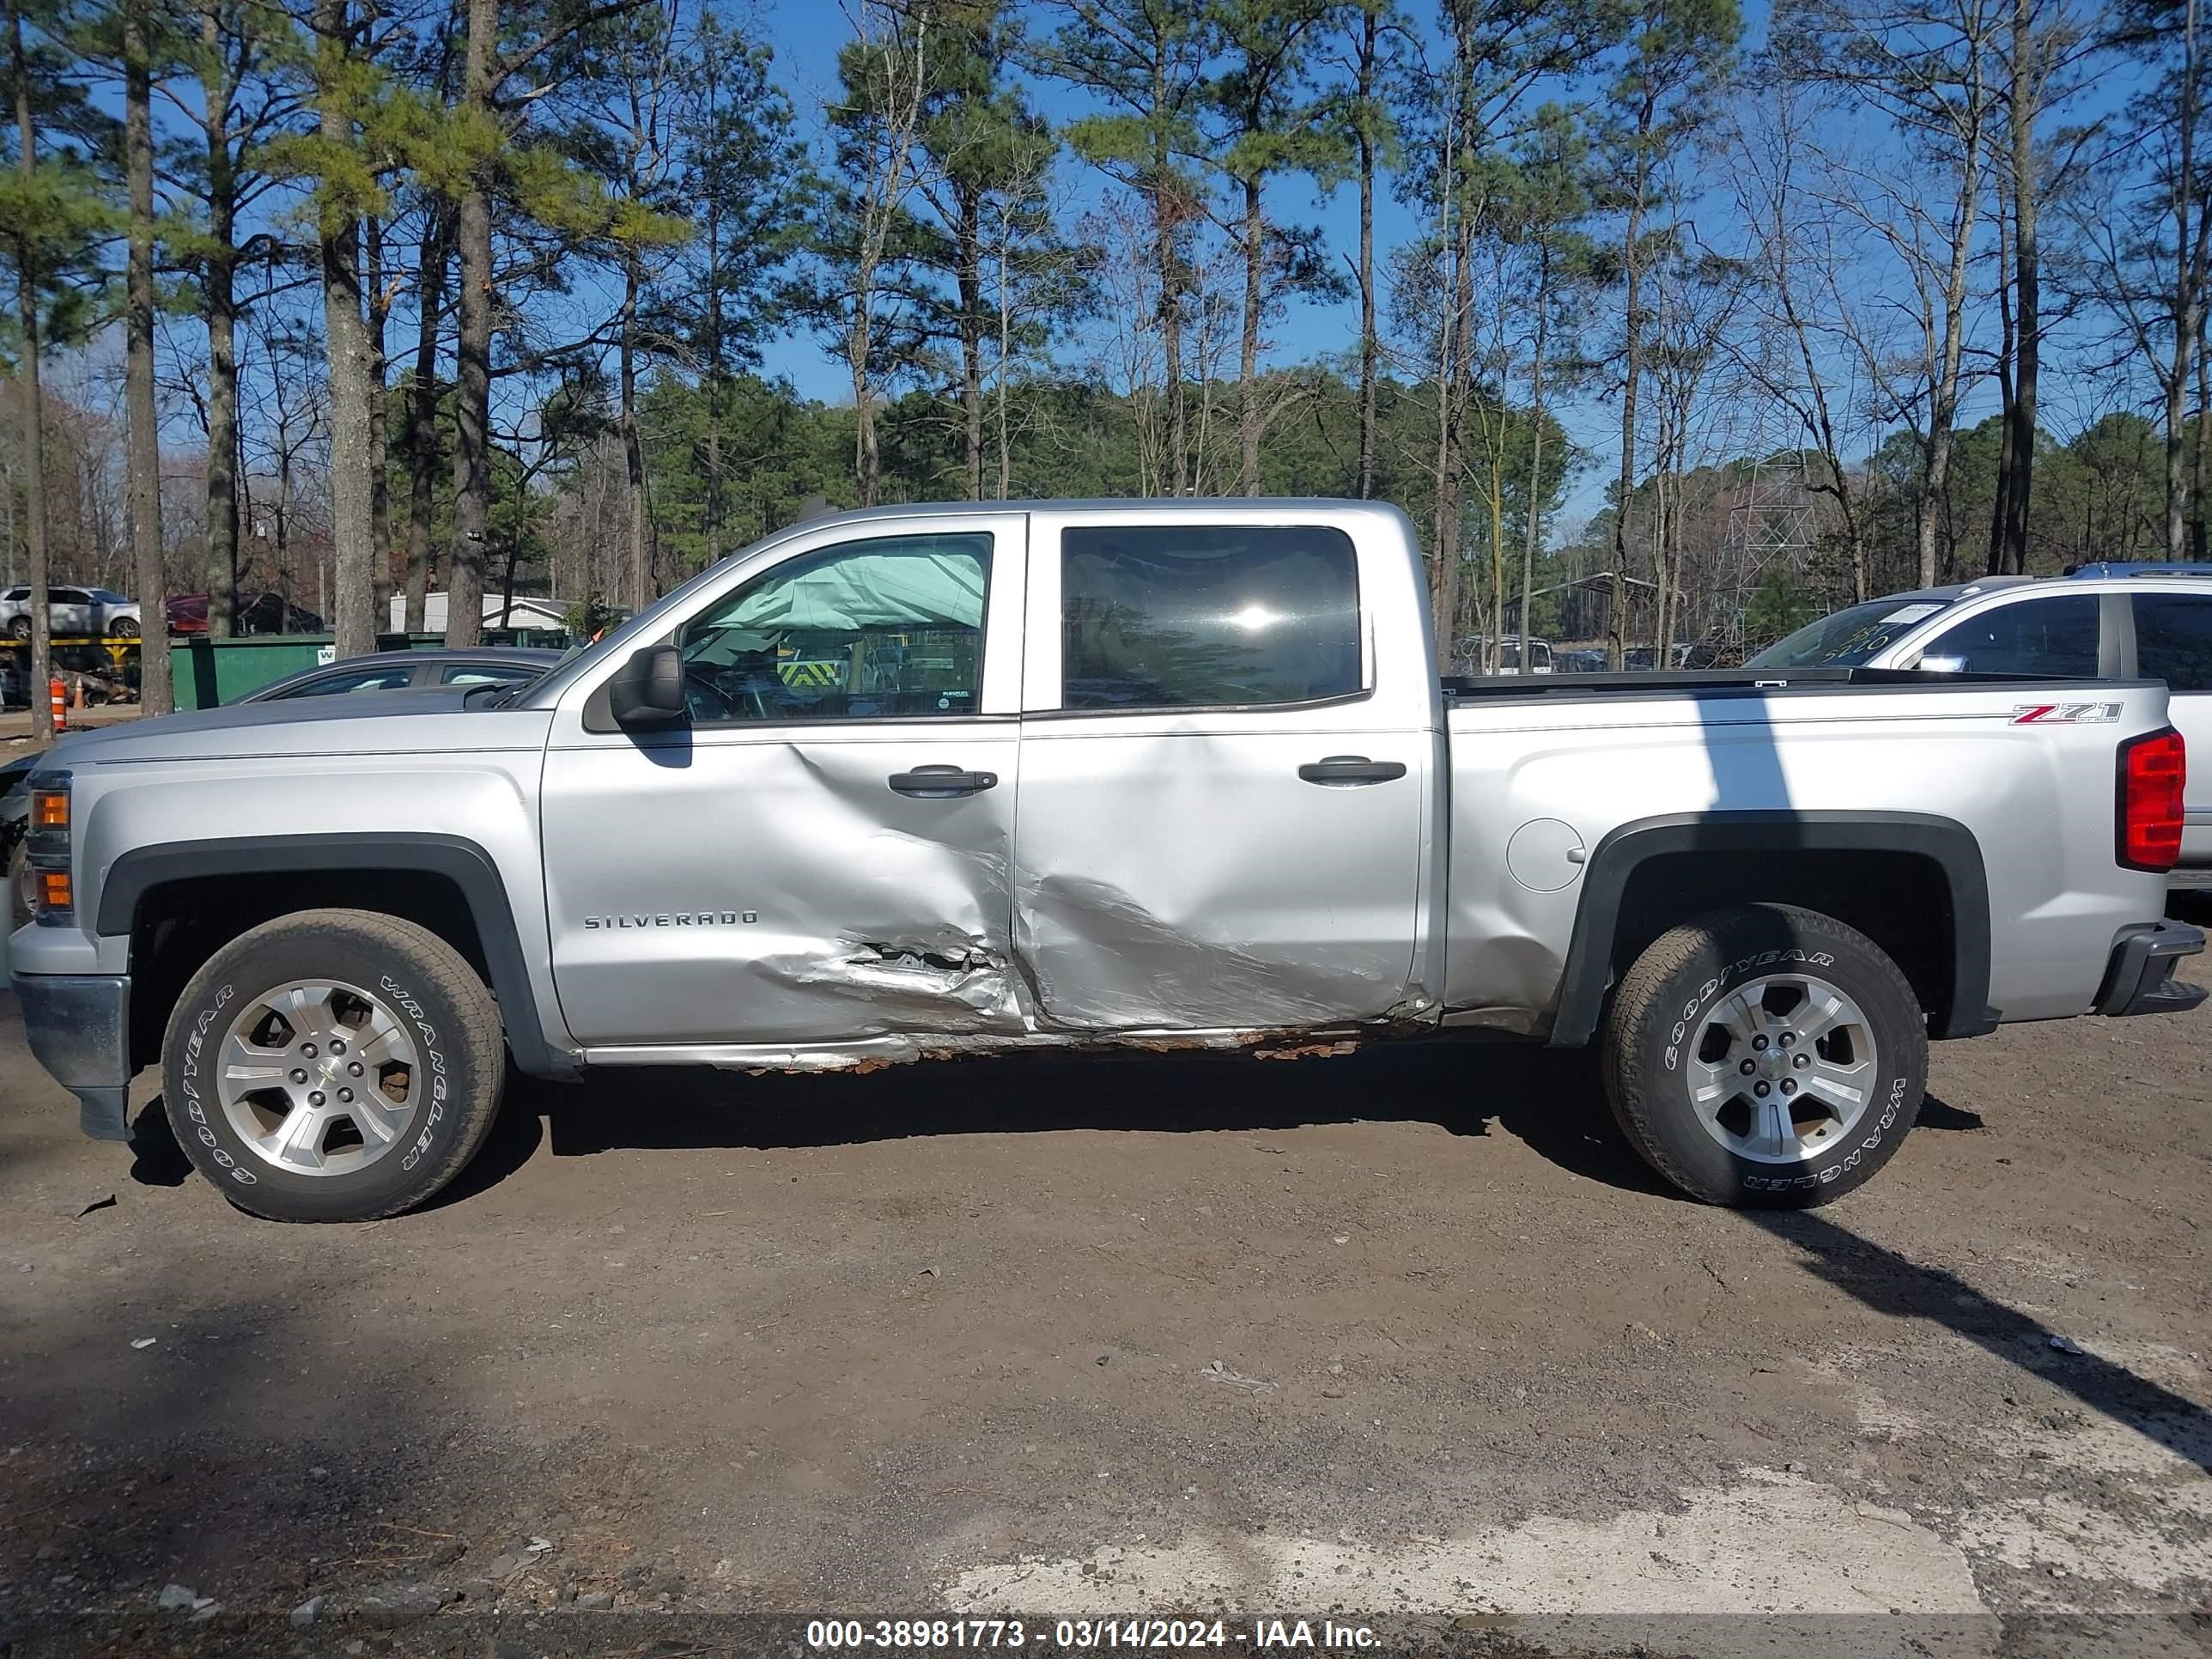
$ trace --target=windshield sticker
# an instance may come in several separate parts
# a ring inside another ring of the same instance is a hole
[[[1936,613],[1943,608],[1939,603],[1917,603],[1905,605],[1881,617],[1881,622],[1885,624],[1899,624],[1913,623]]]

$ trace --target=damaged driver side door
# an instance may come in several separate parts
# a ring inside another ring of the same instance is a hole
[[[665,731],[623,731],[606,717],[605,685],[557,717],[544,774],[543,831],[556,981],[567,1027],[590,1050],[670,1045],[840,1042],[891,1035],[1018,1033],[1022,1025],[1011,968],[1010,853],[1017,779],[1024,522],[1019,514],[957,514],[875,526],[824,526],[751,560],[660,640],[679,650],[690,719]]]

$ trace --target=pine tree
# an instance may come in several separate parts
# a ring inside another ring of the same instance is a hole
[[[1071,123],[1067,137],[1078,154],[1140,196],[1151,217],[1151,256],[1157,279],[1157,319],[1164,360],[1169,493],[1182,495],[1189,489],[1193,463],[1185,386],[1185,332],[1193,285],[1188,243],[1205,208],[1204,188],[1195,169],[1206,148],[1200,125],[1213,32],[1200,0],[1059,0],[1063,24],[1039,61],[1045,71],[1066,81],[1103,105],[1105,112]]]
[[[104,282],[98,249],[116,218],[96,167],[96,157],[112,145],[108,125],[64,77],[65,21],[50,10],[32,10],[33,0],[10,0],[7,11],[7,65],[13,116],[14,168],[0,179],[0,249],[15,276],[15,368],[21,389],[21,454],[25,480],[24,532],[30,590],[32,714],[33,738],[49,742],[53,735],[51,711],[43,690],[52,672],[41,357],[49,343],[81,337],[94,313],[94,298]]]
[[[676,274],[682,287],[672,301],[684,313],[679,325],[700,373],[705,420],[698,441],[705,481],[702,528],[703,562],[714,563],[724,552],[729,476],[724,420],[736,374],[758,363],[760,343],[788,307],[783,271],[805,240],[800,204],[807,192],[804,150],[794,136],[794,118],[789,100],[770,79],[771,55],[708,9],[702,9],[685,56],[684,101],[678,118],[685,199],[692,204],[697,233]]]
[[[1339,0],[1213,0],[1211,15],[1224,60],[1224,70],[1207,85],[1207,99],[1220,130],[1211,155],[1231,187],[1236,204],[1233,228],[1243,268],[1238,399],[1239,489],[1245,495],[1257,493],[1260,474],[1259,446],[1268,413],[1263,406],[1257,365],[1264,318],[1293,294],[1328,290],[1335,273],[1310,252],[1318,234],[1289,234],[1267,219],[1264,194],[1270,178],[1285,172],[1322,173],[1341,163],[1336,135],[1323,118],[1324,103],[1311,83],[1311,62],[1320,37],[1332,21]]]

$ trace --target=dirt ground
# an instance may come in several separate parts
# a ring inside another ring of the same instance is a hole
[[[2180,1018],[2030,1026],[1938,1049],[1922,1125],[1871,1187],[1826,1210],[1783,1217],[1707,1210],[1661,1191],[1612,1133],[1587,1059],[1506,1048],[1382,1048],[1338,1060],[981,1060],[814,1080],[651,1073],[567,1088],[520,1084],[481,1164],[432,1211],[359,1228],[283,1227],[243,1217],[174,1159],[81,1140],[72,1103],[28,1059],[11,1000],[0,998],[0,1653],[567,1651],[597,1616],[621,1651],[719,1652],[684,1620],[738,1613],[1453,1613],[1522,1650],[1780,1651],[1762,1614],[1832,1620],[1903,1652],[2204,1651],[2212,1596],[2212,1310],[2206,1271],[2212,1007]]]

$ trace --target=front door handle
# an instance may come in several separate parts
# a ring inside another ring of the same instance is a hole
[[[890,789],[901,794],[921,799],[951,799],[974,794],[995,787],[999,780],[995,773],[964,770],[955,766],[932,764],[890,775],[888,781]]]
[[[1408,770],[1405,763],[1394,762],[1374,762],[1364,756],[1335,756],[1299,766],[1298,775],[1303,781],[1322,785],[1362,784],[1393,781],[1404,777]]]

